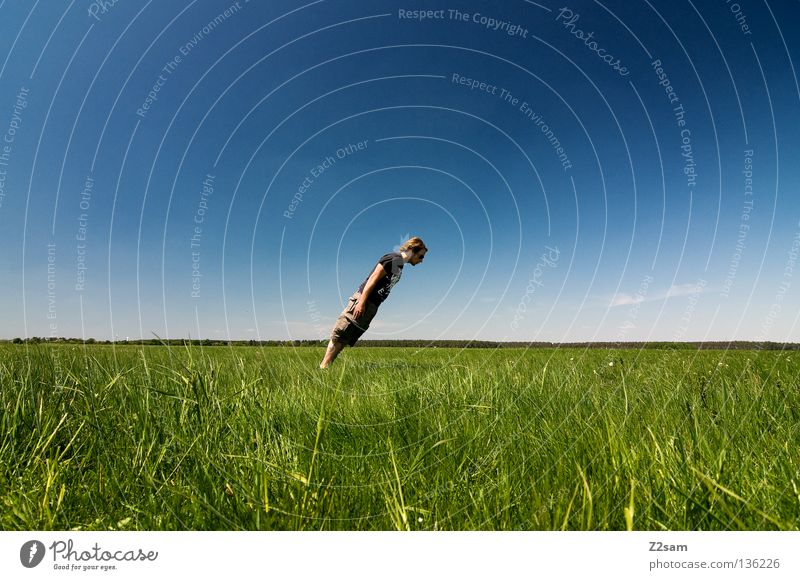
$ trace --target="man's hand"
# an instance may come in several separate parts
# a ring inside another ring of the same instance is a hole
[[[356,303],[353,310],[353,315],[356,320],[358,320],[362,315],[364,311],[364,305],[363,300],[359,299]]]

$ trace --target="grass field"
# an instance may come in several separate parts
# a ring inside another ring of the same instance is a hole
[[[0,526],[4,530],[208,529],[487,530],[661,530],[798,529],[800,525],[800,354],[772,351],[530,350],[358,348],[346,351],[329,372],[317,370],[322,348],[267,348],[14,345],[0,345]]]

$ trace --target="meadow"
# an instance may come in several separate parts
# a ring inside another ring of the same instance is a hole
[[[25,530],[800,530],[800,354],[779,351],[546,349],[355,348],[346,350],[330,371],[318,370],[322,347],[197,347],[2,344],[0,348],[0,530]]]

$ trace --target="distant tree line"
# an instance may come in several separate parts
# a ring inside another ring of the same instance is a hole
[[[508,348],[554,348],[607,349],[646,349],[695,350],[699,349],[770,350],[800,350],[800,343],[791,343],[743,341],[675,342],[580,342],[564,343],[542,342],[504,342],[465,340],[362,340],[355,345],[359,348],[370,347],[439,348],[481,348],[485,349]],[[70,344],[160,346],[244,346],[321,347],[327,345],[327,340],[235,340],[231,341],[218,339],[147,339],[118,341],[57,337],[32,337],[24,339],[0,340],[2,342],[17,344],[36,344],[45,343]]]

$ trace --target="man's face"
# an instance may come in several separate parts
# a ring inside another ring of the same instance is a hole
[[[409,262],[412,266],[415,266],[423,261],[424,258],[427,251],[428,250],[424,249],[418,252],[416,251],[412,252],[412,256]]]

